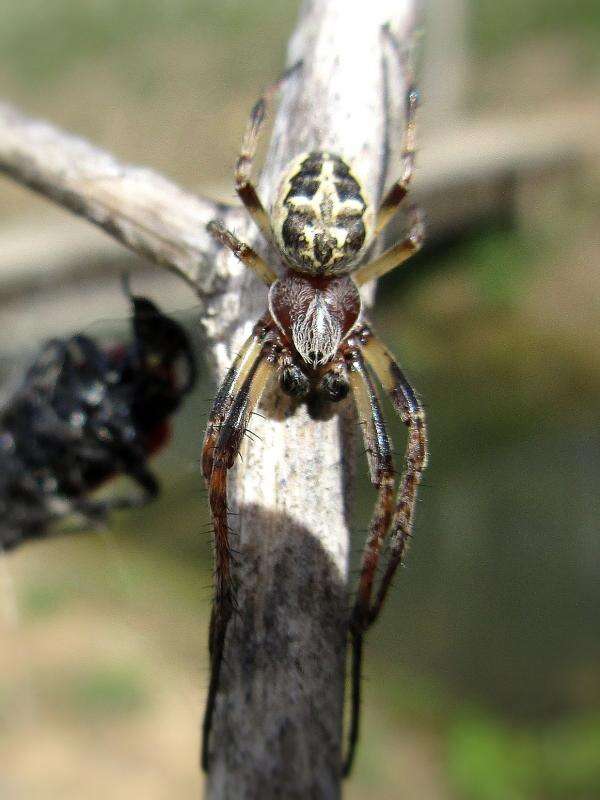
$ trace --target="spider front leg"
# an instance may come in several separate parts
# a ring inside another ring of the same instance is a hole
[[[215,548],[215,595],[210,630],[209,647],[211,662],[211,674],[203,727],[202,766],[207,771],[209,759],[209,739],[220,676],[227,627],[236,603],[235,590],[231,568],[227,497],[227,476],[237,457],[251,415],[269,378],[274,374],[276,358],[272,349],[266,344],[255,354],[255,340],[251,339],[247,344],[243,356],[237,358],[224,383],[230,385],[222,397],[220,392],[215,403],[215,412],[211,417],[203,454],[203,468],[206,474],[211,469],[207,478],[210,506],[213,520]],[[246,377],[242,383],[238,379],[243,373]]]
[[[270,328],[268,318],[264,317],[255,325],[252,333],[245,342],[230,367],[217,393],[210,413],[202,451],[202,468],[204,479],[209,482],[212,472],[214,451],[222,425],[230,409],[235,396],[239,388],[244,382],[259,356]]]
[[[359,585],[350,623],[350,632],[352,643],[352,682],[351,719],[348,748],[343,768],[344,776],[350,773],[359,732],[363,636],[377,618],[396,570],[402,559],[411,533],[417,489],[426,464],[427,448],[424,412],[414,392],[390,353],[365,324],[349,342],[348,349],[349,376],[363,430],[372,481],[378,489],[378,496],[363,556]],[[398,495],[394,510],[394,470],[390,447],[376,391],[365,365],[363,354],[368,364],[391,397],[394,406],[409,429],[406,453],[406,467],[399,486]],[[383,544],[389,530],[390,536],[389,556],[382,580],[373,599],[374,584]]]
[[[238,195],[253,219],[262,232],[268,242],[272,240],[271,228],[268,215],[259,197],[251,178],[253,161],[255,156],[260,133],[268,107],[281,84],[299,68],[302,62],[297,62],[296,64],[284,72],[280,79],[269,87],[253,107],[243,139],[241,151],[236,164],[235,173],[235,180],[236,190]]]
[[[390,442],[386,429],[377,392],[365,365],[363,357],[358,347],[352,347],[347,352],[348,377],[356,405],[369,465],[371,480],[378,492],[375,509],[372,516],[365,548],[357,597],[350,624],[352,652],[351,679],[352,683],[350,728],[348,738],[348,745],[343,767],[344,777],[350,773],[359,734],[361,693],[362,652],[363,636],[370,623],[370,611],[374,580],[382,546],[391,523],[394,505],[394,468]]]
[[[405,553],[411,534],[418,487],[427,463],[427,430],[424,410],[413,389],[392,355],[367,326],[363,326],[359,334],[364,355],[368,364],[390,396],[392,402],[402,421],[408,427],[408,437],[405,458],[405,470],[401,480],[390,532],[390,551],[387,565],[374,602],[369,611],[369,625],[375,621],[384,602],[395,572]]]
[[[352,349],[349,355],[349,379],[356,405],[362,430],[372,483],[378,489],[378,497],[370,525],[364,552],[356,604],[351,625],[357,630],[366,628],[369,623],[371,599],[374,579],[382,546],[392,519],[394,500],[394,467],[389,439],[386,429],[377,392],[365,365],[364,359],[359,349]]]

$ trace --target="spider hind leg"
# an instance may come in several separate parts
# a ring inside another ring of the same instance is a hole
[[[302,66],[303,62],[299,61],[283,73],[279,80],[267,88],[264,94],[255,104],[252,110],[243,139],[240,153],[235,167],[235,183],[237,193],[249,213],[267,240],[271,241],[271,228],[268,215],[259,197],[255,186],[252,180],[252,167],[263,123],[269,106],[282,83]]]
[[[383,29],[383,33],[397,62],[401,72],[405,73],[400,82],[408,85],[405,100],[405,123],[404,138],[401,157],[401,174],[385,195],[377,211],[375,225],[375,236],[379,235],[394,215],[408,193],[409,187],[414,171],[416,147],[416,114],[419,104],[419,94],[414,85],[414,71],[410,56],[410,51],[404,53],[388,24]]]

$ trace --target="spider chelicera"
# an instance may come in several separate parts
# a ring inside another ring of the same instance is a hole
[[[352,653],[352,714],[343,774],[350,771],[358,736],[363,635],[377,618],[410,537],[417,490],[427,459],[425,415],[417,396],[388,349],[379,340],[362,314],[359,287],[399,266],[421,247],[424,228],[418,211],[411,209],[411,228],[405,239],[362,266],[363,256],[397,210],[406,195],[414,168],[416,91],[412,88],[407,92],[405,141],[402,156],[402,173],[375,212],[358,177],[340,155],[323,151],[305,153],[295,158],[284,173],[270,216],[262,205],[251,177],[251,168],[268,103],[281,82],[276,83],[254,104],[235,170],[235,184],[238,195],[265,238],[277,247],[282,261],[282,274],[277,274],[251,247],[240,241],[218,221],[208,223],[209,232],[269,286],[268,311],[261,317],[233,362],[214,400],[204,441],[202,463],[214,525],[216,587],[210,634],[211,676],[204,722],[203,767],[208,768],[210,732],[228,623],[235,608],[235,590],[231,567],[227,499],[227,475],[237,456],[250,418],[268,381],[276,377],[282,392],[306,403],[314,417],[323,404],[337,403],[352,392],[363,432],[371,479],[378,493],[365,545],[357,594],[349,625]],[[374,378],[383,386],[408,431],[404,469],[396,494],[393,458]],[[379,585],[375,580],[383,545],[389,536],[387,558]]]

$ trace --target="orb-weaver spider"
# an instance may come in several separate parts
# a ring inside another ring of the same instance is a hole
[[[339,155],[322,151],[303,153],[285,171],[270,216],[262,205],[251,177],[251,168],[268,102],[281,82],[271,87],[253,108],[235,170],[235,184],[238,195],[265,238],[279,250],[284,272],[280,276],[250,247],[236,238],[219,220],[208,223],[208,231],[269,286],[268,307],[233,362],[214,400],[204,441],[202,464],[214,524],[216,587],[210,634],[211,676],[204,722],[203,767],[208,767],[210,733],[227,627],[236,603],[231,567],[227,501],[227,475],[237,456],[250,418],[268,381],[276,376],[282,392],[306,403],[313,417],[323,405],[341,401],[352,391],[362,427],[371,478],[378,494],[363,556],[358,590],[349,625],[352,648],[352,714],[344,774],[350,770],[358,736],[362,645],[364,633],[377,618],[410,536],[417,490],[427,458],[425,416],[419,400],[391,354],[379,340],[362,315],[359,287],[399,266],[420,248],[424,230],[419,212],[411,209],[412,225],[406,238],[373,260],[360,266],[361,258],[392,217],[407,193],[414,166],[414,132],[418,93],[412,88],[407,92],[405,141],[402,156],[402,172],[375,213],[358,178]],[[381,383],[408,430],[405,468],[395,501],[395,472],[390,443],[372,375]],[[389,534],[388,560],[378,587],[374,585],[382,547]]]

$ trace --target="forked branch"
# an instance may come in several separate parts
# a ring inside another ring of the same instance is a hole
[[[110,154],[75,136],[64,132],[44,121],[29,118],[7,104],[0,103],[0,171],[99,226],[130,249],[156,263],[172,270],[185,280],[201,297],[214,289],[214,242],[206,231],[206,223],[223,212],[217,204],[186,192],[162,176],[149,169],[122,164]]]

